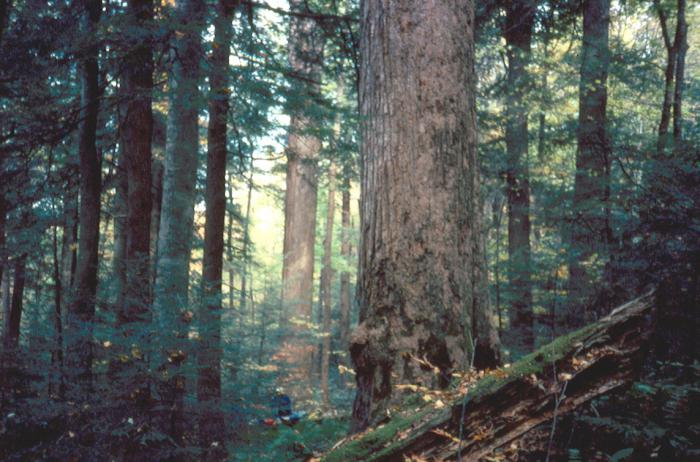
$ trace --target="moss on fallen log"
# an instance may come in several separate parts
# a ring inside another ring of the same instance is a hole
[[[565,413],[596,397],[633,380],[641,368],[643,355],[652,331],[653,294],[649,293],[615,309],[611,314],[579,330],[558,338],[509,367],[491,371],[475,383],[469,385],[467,390],[450,394],[446,405],[442,401],[419,405],[407,404],[382,425],[342,441],[320,459],[327,462],[372,461],[401,461],[410,456],[419,456],[424,460],[455,460],[459,452],[463,461],[481,460],[540,424]],[[464,414],[460,438],[460,422]]]

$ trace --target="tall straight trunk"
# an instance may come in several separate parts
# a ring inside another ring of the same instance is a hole
[[[127,177],[126,216],[126,285],[123,292],[123,305],[120,306],[119,319],[121,323],[143,322],[147,321],[151,296],[149,253],[150,249],[150,230],[152,202],[152,142],[153,120],[151,105],[153,84],[153,54],[149,39],[143,40],[144,34],[147,38],[153,23],[153,0],[129,0],[127,6],[127,26],[137,34],[127,38],[128,50],[123,62],[122,88],[125,108],[120,129],[123,159]]]
[[[233,311],[234,307],[234,284],[235,280],[234,257],[234,250],[233,243],[234,237],[233,228],[234,214],[233,216],[234,205],[232,179],[230,175],[227,182],[228,196],[228,206],[227,235],[226,249],[227,253],[228,273],[228,308]]]
[[[201,340],[198,355],[197,398],[203,412],[199,421],[200,444],[209,448],[215,440],[223,448],[223,415],[220,408],[221,390],[221,362],[222,356],[221,333],[222,286],[225,218],[226,211],[227,118],[229,109],[228,66],[230,50],[232,16],[238,1],[219,0],[214,21],[215,33],[210,63],[210,77],[208,143],[205,198],[206,214],[202,283],[203,298],[199,308],[199,332]]]
[[[684,84],[685,60],[688,48],[687,37],[687,25],[685,13],[686,7],[686,0],[678,0],[677,25],[675,41],[678,49],[675,68],[675,82],[673,108],[673,129],[674,153],[682,148],[682,97]]]
[[[380,420],[389,404],[398,398],[397,384],[408,383],[432,387],[447,387],[453,371],[469,367],[472,352],[477,367],[493,367],[499,362],[499,342],[488,299],[476,140],[475,87],[473,30],[475,6],[471,0],[452,0],[437,2],[393,0],[381,2],[363,2],[361,10],[361,84],[362,156],[361,241],[359,253],[358,297],[361,308],[361,323],[353,333],[350,349],[356,372],[357,388],[351,427],[354,432]]]
[[[323,245],[324,250],[321,283],[320,291],[322,300],[322,332],[323,338],[322,345],[321,374],[322,404],[325,410],[328,410],[330,406],[329,387],[329,369],[331,341],[331,322],[332,288],[333,271],[332,264],[332,244],[335,209],[336,170],[335,165],[332,161],[328,173],[328,200],[325,233]]]
[[[116,171],[114,205],[112,208],[114,219],[114,242],[112,268],[114,278],[116,297],[115,307],[117,308],[118,318],[121,322],[127,284],[126,277],[127,230],[127,213],[128,179],[126,175],[126,169],[124,165],[124,152],[123,145],[119,152],[118,165]]]
[[[158,318],[158,325],[160,353],[159,365],[168,378],[161,393],[164,407],[168,410],[167,421],[168,431],[175,440],[182,439],[184,428],[184,403],[185,379],[181,368],[187,361],[187,325],[191,319],[188,309],[189,269],[194,216],[195,193],[198,149],[198,116],[201,104],[201,97],[198,86],[200,79],[200,61],[203,53],[201,39],[204,22],[205,0],[176,0],[173,11],[175,32],[173,40],[174,60],[169,82],[169,104],[166,151],[165,155],[161,219],[159,232],[157,273],[154,294],[154,311]]]
[[[597,267],[602,267],[607,259],[607,245],[610,239],[609,202],[610,145],[606,128],[607,82],[609,62],[609,44],[610,0],[585,0],[583,11],[583,38],[579,93],[579,120],[574,193],[572,208],[571,239],[569,263],[569,307],[568,320],[571,327],[579,326],[595,317],[595,313],[589,308],[592,291],[597,279]]]
[[[530,84],[527,68],[530,61],[532,32],[537,4],[535,0],[516,0],[508,3],[506,10],[506,17],[504,35],[506,40],[508,64],[508,87],[506,99],[506,126],[505,135],[507,151],[507,169],[506,188],[508,204],[508,242],[510,293],[512,344],[519,354],[530,352],[534,347],[532,300],[530,225],[530,195],[528,157],[528,97]]]
[[[162,205],[164,168],[162,160],[155,159],[152,163],[152,181],[151,186],[152,196],[150,249],[152,249],[151,266],[151,287],[155,285],[158,256],[157,252],[158,246],[158,239],[160,224]]]
[[[80,205],[79,218],[79,234],[74,286],[72,301],[68,311],[66,337],[67,343],[66,360],[68,373],[72,375],[67,382],[74,386],[71,398],[86,398],[74,394],[85,392],[85,386],[89,386],[92,378],[92,336],[97,286],[101,181],[101,163],[96,144],[99,107],[99,91],[98,82],[99,74],[98,59],[99,49],[93,44],[85,53],[80,67],[81,89],[81,122],[79,130]],[[79,0],[82,17],[81,31],[88,36],[95,34],[101,13],[101,0]]]
[[[0,195],[0,287],[2,293],[0,296],[4,298],[5,287],[4,289],[4,278],[8,269],[7,266],[6,232],[7,204],[4,197]],[[7,320],[7,312],[4,310],[5,306],[3,302],[2,304],[3,311],[2,312],[5,324]],[[4,191],[0,191],[3,195],[4,195]],[[3,327],[3,336],[4,334],[4,325]]]
[[[69,179],[66,184],[66,188],[63,199],[63,206],[64,210],[63,214],[61,252],[61,276],[63,293],[68,302],[70,302],[70,291],[74,284],[77,256],[77,247],[79,219],[78,214],[79,207],[78,202],[78,187],[75,180]]]
[[[657,150],[657,158],[661,158],[665,151],[668,140],[668,131],[671,120],[671,110],[673,103],[675,68],[677,61],[677,57],[678,51],[676,42],[671,42],[670,33],[668,29],[667,16],[665,11],[661,5],[659,0],[654,0],[655,6],[660,23],[665,46],[667,53],[667,61],[665,71],[664,98],[663,99],[661,116],[658,129]],[[677,30],[676,36],[679,34]]]
[[[248,184],[248,189],[246,203],[246,209],[244,221],[242,256],[241,286],[240,301],[240,308],[241,315],[242,317],[246,310],[247,290],[247,278],[249,266],[249,258],[250,236],[249,232],[250,228],[251,209],[253,188],[253,159],[251,154],[250,173]]]
[[[27,254],[25,253],[16,258],[14,264],[14,277],[8,321],[8,330],[6,338],[7,342],[6,346],[12,349],[17,348],[20,334],[21,319],[23,311],[23,305],[24,291],[26,280],[26,268]]]
[[[290,11],[301,14],[292,16],[288,41],[289,61],[292,71],[297,78],[296,84],[299,92],[294,99],[295,106],[291,115],[287,145],[287,166],[285,200],[285,217],[281,303],[282,307],[281,324],[287,336],[281,348],[287,352],[288,379],[298,400],[303,402],[311,398],[309,380],[312,374],[315,341],[310,334],[312,323],[313,281],[317,194],[317,157],[321,148],[321,141],[316,133],[318,122],[313,119],[313,110],[319,94],[323,57],[323,36],[314,20],[304,15],[306,2],[302,0],[290,0]]]
[[[58,226],[54,225],[52,232],[53,271],[54,293],[54,311],[53,315],[54,335],[54,346],[52,350],[51,360],[52,366],[52,377],[49,382],[49,394],[54,393],[54,387],[57,383],[59,396],[63,395],[64,388],[63,377],[63,323],[62,319],[63,303],[63,287],[61,273],[61,264],[59,251],[58,230]]]
[[[344,268],[340,276],[340,310],[339,333],[339,341],[340,349],[343,353],[340,359],[341,364],[348,366],[347,350],[349,349],[351,302],[350,287],[350,272],[346,270],[350,256],[351,250],[350,236],[351,232],[350,215],[350,181],[349,172],[345,172],[343,180],[342,190],[341,221],[341,258],[344,259]]]

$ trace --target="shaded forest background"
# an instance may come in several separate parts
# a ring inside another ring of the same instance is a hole
[[[0,269],[3,331],[0,371],[0,459],[124,460],[295,460],[321,453],[348,432],[377,423],[385,405],[371,417],[351,416],[358,389],[350,349],[352,328],[373,314],[356,294],[363,246],[360,210],[374,210],[361,192],[363,159],[361,135],[362,70],[367,68],[360,1],[134,0],[0,0]],[[472,361],[439,369],[486,368],[514,361],[559,336],[607,314],[611,308],[656,286],[660,327],[644,374],[627,393],[598,404],[602,422],[580,415],[580,433],[592,435],[604,427],[606,455],[637,444],[651,451],[660,445],[680,460],[698,453],[698,351],[700,266],[700,6],[684,0],[520,0],[475,2],[473,39],[478,185],[468,217],[479,217],[488,286],[483,315],[491,324],[462,347]],[[259,422],[275,413],[270,400],[281,387],[308,416],[295,428],[269,428]],[[563,436],[557,442],[570,460],[594,460],[590,440]],[[427,371],[440,356],[418,346],[412,351]],[[499,342],[481,347],[492,330]]]

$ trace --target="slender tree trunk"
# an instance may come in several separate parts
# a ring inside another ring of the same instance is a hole
[[[67,319],[67,370],[72,376],[68,382],[74,387],[71,397],[84,399],[85,386],[89,387],[92,379],[92,335],[97,287],[101,181],[101,163],[96,144],[99,107],[99,91],[98,82],[99,74],[98,59],[99,51],[96,45],[85,51],[85,59],[81,64],[81,122],[79,130],[80,201],[78,251],[76,262],[74,291]],[[100,0],[79,0],[82,16],[82,32],[88,36],[95,33],[100,18],[102,5]]]
[[[233,212],[235,204],[233,197],[233,188],[230,174],[227,182],[228,194],[228,211],[229,209],[227,224],[227,242],[226,247],[227,251],[228,273],[228,307],[230,310],[234,310],[234,298],[235,294],[234,285],[235,280],[234,257],[234,252],[233,241],[234,237],[233,232],[233,226],[234,216]]]
[[[0,196],[0,288],[2,300],[2,304],[3,324],[6,324],[8,319],[8,310],[4,309],[8,306],[4,303],[6,288],[5,280],[8,271],[7,264],[6,230],[7,204],[4,197]],[[5,325],[3,325],[3,337],[6,331]],[[1,194],[5,194],[3,190]]]
[[[355,367],[357,386],[351,429],[356,431],[378,421],[400,392],[395,385],[405,383],[446,388],[454,370],[468,368],[472,351],[469,345],[476,345],[476,367],[494,367],[499,361],[498,335],[492,323],[487,287],[476,141],[474,46],[473,38],[474,6],[472,0],[454,0],[438,2],[392,0],[381,2],[363,2],[361,10],[361,81],[362,159],[361,240],[359,256],[358,296],[362,314],[361,323],[352,335],[350,350]]]
[[[155,285],[158,256],[157,250],[158,248],[158,239],[160,224],[162,204],[164,167],[162,161],[155,159],[152,164],[152,183],[151,187],[152,195],[151,222],[151,227],[150,248],[152,249],[151,268],[151,287]]]
[[[222,287],[224,240],[224,231],[226,211],[227,120],[229,108],[229,88],[228,76],[232,18],[237,1],[219,0],[214,21],[215,34],[210,62],[210,76],[208,144],[205,201],[206,205],[206,216],[202,282],[203,298],[199,308],[199,331],[201,338],[198,356],[197,398],[203,412],[199,423],[200,443],[203,447],[209,447],[216,440],[219,448],[224,448],[224,422],[220,407],[221,393],[221,361],[222,357],[221,334]]]
[[[62,397],[64,392],[63,371],[63,323],[62,319],[63,301],[63,290],[61,274],[61,265],[59,253],[58,231],[58,227],[56,224],[53,228],[52,242],[53,258],[54,305],[53,321],[54,327],[54,346],[51,357],[52,367],[52,377],[49,382],[49,394],[54,393],[54,387],[57,383],[59,397]]]
[[[313,281],[317,194],[317,157],[321,148],[321,142],[316,132],[318,124],[313,117],[313,110],[319,94],[323,55],[323,36],[317,23],[309,17],[294,15],[291,20],[288,44],[290,65],[297,80],[296,84],[300,89],[294,100],[296,106],[291,115],[287,146],[287,168],[285,202],[285,221],[281,301],[282,305],[281,326],[287,337],[283,342],[281,349],[287,352],[285,356],[289,373],[283,378],[293,390],[288,390],[302,403],[311,399],[311,387],[309,381],[312,375],[315,341],[310,334],[312,323]],[[307,4],[302,0],[290,0],[290,11],[303,14]]]
[[[198,116],[201,104],[201,98],[198,86],[200,79],[200,61],[202,57],[201,31],[204,25],[205,4],[203,0],[177,0],[173,9],[175,33],[173,47],[174,61],[169,83],[170,89],[166,152],[164,167],[162,208],[159,234],[157,273],[154,294],[154,311],[157,315],[161,354],[159,366],[168,378],[161,393],[164,405],[168,410],[168,431],[176,441],[180,441],[184,431],[184,407],[185,379],[181,368],[188,362],[187,331],[192,315],[188,310],[189,272],[192,233],[193,229],[197,162],[199,142],[198,133]]]
[[[153,0],[129,0],[127,6],[128,29],[127,33],[129,50],[124,59],[124,72],[122,77],[123,95],[126,99],[124,115],[121,121],[121,137],[120,141],[123,146],[122,157],[127,178],[126,213],[126,285],[123,292],[123,303],[120,307],[119,319],[122,324],[148,321],[148,317],[151,296],[150,267],[149,263],[152,201],[152,144],[153,119],[151,106],[153,83],[153,52],[148,38],[151,31],[153,18]]]
[[[64,213],[62,226],[63,226],[61,250],[61,275],[63,294],[67,302],[70,302],[70,292],[74,282],[77,258],[77,248],[79,217],[78,216],[78,187],[71,174],[67,182],[63,200]]]
[[[687,37],[687,25],[685,12],[686,8],[686,0],[678,0],[677,27],[675,40],[678,51],[676,56],[675,75],[675,82],[673,108],[673,127],[674,153],[683,148],[682,125],[682,99],[684,83],[685,64],[685,60],[688,48]]]
[[[332,247],[333,229],[335,210],[335,195],[336,173],[335,163],[331,162],[328,173],[328,200],[326,222],[325,236],[323,245],[324,251],[323,260],[322,277],[320,290],[322,298],[322,333],[323,337],[322,346],[321,371],[322,404],[326,412],[330,407],[329,384],[329,371],[331,340],[331,322],[332,288],[333,271],[332,264]]]
[[[602,269],[607,258],[607,247],[610,237],[610,227],[608,216],[609,200],[610,144],[606,128],[607,80],[610,57],[608,43],[610,15],[610,0],[586,0],[584,4],[582,56],[579,95],[579,116],[578,143],[571,229],[571,240],[569,266],[569,326],[575,327],[593,319],[596,313],[589,309],[591,295],[597,279],[598,268]]]
[[[654,2],[661,26],[663,38],[667,53],[667,62],[665,70],[665,74],[664,97],[662,105],[662,111],[658,129],[657,152],[657,157],[660,159],[664,154],[668,140],[668,131],[671,119],[671,110],[673,103],[673,91],[674,87],[673,83],[675,74],[675,68],[677,61],[676,55],[678,54],[677,43],[671,41],[667,21],[667,16],[665,11],[658,0],[654,0]]]
[[[510,283],[511,328],[514,334],[512,344],[520,354],[530,352],[534,347],[532,300],[530,228],[530,195],[528,157],[529,144],[528,139],[528,100],[530,81],[527,68],[530,61],[532,32],[537,4],[534,0],[518,0],[509,2],[506,8],[506,16],[504,36],[506,40],[508,63],[508,85],[506,109],[506,131],[505,135],[508,161],[506,186],[508,203],[508,245],[509,265],[508,272]]]
[[[350,236],[351,229],[350,220],[350,183],[349,172],[345,172],[343,180],[342,193],[342,203],[341,207],[342,211],[341,246],[341,257],[344,261],[344,268],[340,276],[340,296],[339,349],[343,352],[339,362],[347,367],[349,363],[347,351],[349,347],[351,299],[350,290],[350,272],[346,270],[351,251]]]
[[[250,172],[249,174],[248,189],[246,203],[246,210],[243,234],[242,261],[241,281],[240,308],[241,316],[246,312],[246,306],[247,292],[246,294],[247,277],[249,266],[249,257],[250,237],[249,232],[250,226],[251,210],[253,187],[253,159],[251,154]]]
[[[126,277],[127,230],[127,215],[128,177],[127,179],[124,157],[124,150],[122,146],[119,153],[118,164],[116,173],[114,207],[112,208],[114,217],[114,243],[112,269],[114,274],[116,298],[116,311],[121,322],[127,284]]]
[[[23,305],[24,291],[26,280],[26,268],[27,254],[25,253],[16,258],[14,264],[14,277],[8,321],[8,325],[7,346],[11,349],[17,348],[20,334],[21,319],[23,310]]]

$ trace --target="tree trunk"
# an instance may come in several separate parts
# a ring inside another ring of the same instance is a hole
[[[250,226],[251,210],[253,187],[253,159],[251,154],[250,172],[249,175],[247,196],[246,203],[246,210],[243,234],[242,260],[240,304],[240,312],[242,317],[246,310],[247,290],[247,278],[248,270],[250,266],[249,257],[250,237],[249,232]],[[250,320],[254,323],[254,318]]]
[[[530,61],[532,32],[537,4],[534,0],[518,0],[507,3],[504,35],[506,40],[508,63],[508,87],[506,99],[506,128],[505,135],[508,159],[506,185],[508,204],[508,242],[510,293],[512,345],[519,354],[527,353],[534,348],[532,300],[530,228],[530,195],[528,157],[528,107],[530,103],[527,99],[530,83],[527,67]]]
[[[200,344],[198,352],[197,398],[202,411],[199,424],[200,444],[208,449],[215,440],[220,448],[224,448],[224,422],[220,407],[221,391],[221,361],[222,357],[221,334],[222,288],[225,216],[226,210],[227,121],[229,108],[229,88],[228,76],[232,18],[237,0],[219,0],[214,22],[215,33],[210,63],[210,76],[208,144],[205,201],[206,205],[206,215],[202,281],[203,297],[199,309],[199,324]]]
[[[158,262],[158,239],[160,224],[162,206],[164,169],[163,162],[156,158],[152,163],[152,182],[151,187],[152,195],[150,248],[152,249],[151,266],[151,287],[155,287],[155,283],[156,279]]]
[[[571,229],[571,240],[569,264],[569,307],[568,320],[571,327],[581,326],[584,322],[593,320],[596,314],[590,305],[593,288],[607,257],[607,245],[610,239],[610,225],[608,217],[609,194],[610,145],[606,128],[607,84],[609,60],[608,33],[610,18],[610,0],[586,0],[584,5],[582,57],[579,93],[579,116],[578,143]]]
[[[54,225],[52,238],[53,264],[54,300],[54,311],[53,315],[54,335],[54,345],[51,357],[52,368],[49,383],[49,395],[53,394],[56,386],[58,395],[62,396],[64,392],[63,371],[63,322],[62,318],[63,302],[63,285],[61,275],[61,266],[59,253],[58,230],[58,225]]]
[[[198,133],[198,118],[201,97],[198,86],[200,79],[200,61],[202,57],[201,31],[204,25],[205,4],[203,0],[176,0],[173,11],[175,32],[173,47],[175,58],[169,82],[170,88],[161,218],[159,234],[157,273],[154,294],[154,311],[157,315],[161,357],[156,360],[168,378],[161,395],[168,412],[168,431],[177,442],[181,439],[184,431],[184,405],[185,379],[181,368],[187,361],[187,326],[193,316],[188,310],[190,252],[193,229],[197,162],[199,142]]]
[[[676,58],[675,73],[675,82],[673,108],[673,128],[674,152],[678,152],[683,147],[682,138],[682,97],[684,84],[685,62],[686,54],[688,49],[687,36],[687,26],[685,14],[686,4],[686,0],[678,0],[677,27],[675,41],[678,50]]]
[[[673,84],[675,73],[675,68],[677,61],[676,56],[678,51],[676,42],[671,42],[668,28],[666,12],[660,4],[658,0],[654,0],[655,7],[658,15],[662,31],[662,34],[667,52],[667,62],[665,70],[665,74],[664,97],[662,105],[662,112],[659,124],[657,146],[657,156],[660,160],[664,153],[668,139],[668,130],[671,119],[671,108],[673,104]]]
[[[314,118],[314,111],[320,90],[320,83],[323,60],[323,35],[315,21],[302,15],[294,15],[291,20],[288,44],[289,62],[296,81],[298,92],[294,97],[287,144],[287,168],[285,202],[285,220],[281,301],[282,305],[281,326],[286,335],[281,347],[285,352],[284,362],[288,372],[283,379],[294,389],[290,394],[296,395],[298,403],[311,400],[310,378],[312,374],[315,341],[309,333],[313,324],[312,313],[314,257],[317,195],[317,157],[322,146],[317,133],[318,123]],[[303,0],[291,0],[290,11],[304,14],[306,6]]]
[[[115,304],[117,316],[120,323],[123,316],[123,312],[127,282],[126,277],[127,230],[127,214],[128,206],[127,202],[128,192],[128,180],[126,172],[123,146],[120,146],[118,164],[116,171],[114,205],[112,209],[114,218],[114,243],[112,269],[114,274],[115,282],[116,301]]]
[[[335,210],[335,194],[336,172],[335,164],[332,161],[328,172],[328,198],[326,222],[325,236],[323,246],[324,250],[322,275],[320,291],[322,300],[322,331],[323,339],[322,344],[321,375],[322,403],[324,410],[328,411],[330,407],[329,384],[329,370],[331,342],[331,321],[332,287],[333,272],[332,263],[332,247],[333,229]]]
[[[350,236],[351,231],[350,218],[350,183],[349,172],[345,172],[343,180],[342,193],[342,206],[341,251],[341,257],[344,261],[344,268],[340,276],[340,310],[339,333],[339,349],[343,352],[339,362],[345,366],[349,366],[348,354],[350,331],[351,298],[350,289],[350,272],[346,270],[350,256],[351,251]]]
[[[77,258],[77,248],[79,217],[78,216],[78,187],[70,173],[63,199],[64,212],[62,225],[63,227],[61,249],[61,276],[63,293],[68,302],[70,302],[71,290],[74,284]]]
[[[26,279],[26,268],[27,254],[25,253],[16,258],[14,265],[14,277],[8,321],[8,330],[6,338],[7,342],[6,346],[12,349],[17,348],[20,334],[21,319],[23,310],[23,305],[24,291]]]
[[[81,121],[79,132],[80,202],[79,223],[79,234],[73,295],[67,318],[67,349],[66,353],[67,371],[72,376],[68,381],[73,387],[71,399],[85,399],[83,393],[90,384],[92,377],[92,333],[97,289],[101,182],[101,162],[96,144],[100,93],[98,84],[99,72],[98,61],[99,51],[96,45],[92,45],[85,53],[80,72],[81,80]],[[101,13],[101,0],[79,0],[82,10],[82,32],[89,36],[96,32]]]
[[[559,338],[524,358],[507,369],[494,370],[481,379],[466,380],[456,392],[433,396],[433,402],[419,409],[413,404],[395,414],[378,429],[336,445],[332,451],[320,459],[325,462],[340,462],[361,461],[370,462],[406,460],[409,456],[416,460],[455,461],[507,460],[497,450],[505,447],[539,425],[565,414],[599,396],[634,381],[642,369],[645,353],[653,336],[652,324],[655,307],[654,295],[649,294],[617,308],[608,316],[572,334]]]
[[[489,368],[499,362],[499,341],[492,322],[487,288],[476,141],[475,88],[473,35],[474,9],[472,0],[433,2],[412,1],[364,2],[361,13],[361,48],[363,55],[361,82],[362,158],[361,240],[359,256],[358,296],[361,309],[361,323],[352,335],[350,351],[355,366],[358,389],[353,408],[352,430],[357,431],[380,419],[388,405],[398,397],[397,384],[409,383],[432,387],[447,387],[453,370],[467,368],[472,353],[470,345],[476,345],[476,365]]]
[[[152,153],[151,148],[153,125],[151,105],[151,94],[153,87],[153,60],[150,40],[142,38],[151,32],[153,17],[153,0],[129,0],[127,8],[127,38],[128,50],[123,63],[122,89],[125,100],[125,110],[120,129],[120,141],[123,147],[122,156],[127,177],[126,216],[126,284],[123,294],[123,305],[120,305],[119,319],[122,324],[147,321],[151,297],[150,270],[149,256],[150,250],[150,229],[152,202]]]

